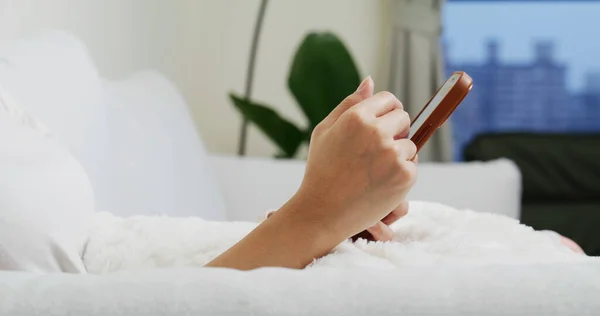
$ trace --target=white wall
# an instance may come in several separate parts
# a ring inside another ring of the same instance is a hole
[[[0,0],[0,42],[19,37],[48,28],[60,28],[72,31],[87,44],[102,74],[110,78],[117,78],[143,68],[155,68],[163,72],[177,84],[190,104],[202,135],[210,151],[222,153],[236,153],[240,119],[227,98],[227,91],[243,92],[247,58],[252,29],[260,0]],[[387,4],[383,1],[347,0],[302,0],[290,1],[274,0],[269,3],[256,71],[254,97],[273,105],[284,115],[302,125],[305,121],[286,88],[288,66],[294,51],[303,36],[310,30],[332,30],[343,38],[353,53],[363,75],[373,75],[376,80],[384,73],[381,68],[382,48],[385,40],[383,15]],[[249,136],[248,155],[273,155],[274,147],[253,127]]]

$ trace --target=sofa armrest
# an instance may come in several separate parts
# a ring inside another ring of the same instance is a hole
[[[519,170],[511,161],[503,159],[487,162],[455,163],[434,164],[430,163],[420,163],[418,181],[408,195],[408,199],[436,202],[459,208],[466,208],[478,211],[505,215],[517,219],[520,214],[521,182]],[[228,210],[228,220],[243,220],[256,221],[262,218],[267,210],[279,208],[295,193],[301,182],[304,174],[305,162],[295,160],[279,160],[264,158],[244,158],[212,155],[211,162],[225,198]]]
[[[499,159],[486,162],[450,163],[433,163],[420,165],[417,182],[408,195],[408,200],[419,200],[442,203],[457,208],[470,209],[476,211],[504,215],[516,219],[520,219],[521,197],[522,188],[520,172],[516,164],[507,159]]]
[[[210,155],[210,161],[222,190],[226,203],[228,220],[257,221],[263,219],[267,210],[279,208],[295,193],[299,186],[304,174],[305,162],[298,160],[280,160],[264,158],[244,158],[215,155]]]
[[[104,275],[73,275],[56,273],[47,275],[0,271],[0,310],[3,315],[163,315],[167,316],[184,315],[345,315],[349,316],[368,315],[436,315],[459,316],[500,315],[540,315],[551,316],[574,315],[597,315],[600,308],[598,297],[600,290],[600,261],[589,262],[524,265],[494,265],[467,267],[453,265],[445,266],[407,267],[403,269],[376,269],[318,268],[303,270],[276,268],[265,268],[248,271],[214,268],[180,268],[117,272]]]

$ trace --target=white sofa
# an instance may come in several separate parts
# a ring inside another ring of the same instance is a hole
[[[111,82],[101,77],[82,43],[65,32],[49,32],[40,36],[4,45],[0,49],[0,85],[14,96],[22,106],[42,120],[70,149],[89,175],[96,198],[96,210],[107,211],[123,216],[142,214],[165,214],[173,216],[198,216],[213,220],[258,221],[268,209],[277,208],[291,196],[301,181],[304,162],[207,154],[183,98],[170,82],[157,71],[148,70]],[[43,277],[25,273],[0,272],[0,315],[28,315],[32,313],[106,315],[183,315],[200,313],[232,315],[244,312],[262,315],[382,314],[427,314],[462,315],[523,314],[566,315],[575,309],[578,315],[591,314],[600,304],[589,296],[590,290],[600,291],[600,265],[587,264],[575,266],[561,265],[465,269],[429,268],[401,271],[391,275],[389,271],[314,271],[305,273],[274,268],[245,273],[218,269],[151,271],[110,276],[70,275],[59,274]],[[490,163],[450,164],[421,164],[418,183],[409,195],[411,199],[435,201],[454,206],[519,217],[520,177],[517,169],[509,160]],[[421,280],[416,287],[407,285],[406,279]],[[244,284],[233,289],[228,286],[233,279]]]
[[[301,181],[304,166],[302,161],[291,161],[252,157],[241,159],[233,156],[208,154],[197,132],[186,103],[172,83],[157,71],[144,70],[121,79],[110,81],[101,77],[84,45],[75,38],[63,32],[49,32],[42,35],[12,43],[0,51],[0,82],[19,102],[21,106],[43,121],[70,149],[87,171],[95,190],[97,210],[108,211],[119,215],[150,214],[166,214],[174,216],[200,216],[208,219],[247,220],[255,221],[262,217],[267,209],[278,207],[292,195]],[[520,176],[517,168],[509,160],[491,163],[449,164],[420,164],[418,183],[410,193],[410,199],[441,202],[449,205],[500,214],[518,218],[520,199]]]

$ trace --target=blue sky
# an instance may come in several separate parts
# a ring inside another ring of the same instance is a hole
[[[501,59],[505,61],[527,61],[533,58],[533,42],[537,39],[554,40],[556,44],[556,58],[569,66],[568,83],[571,90],[579,90],[583,82],[583,76],[589,71],[600,72],[600,1],[595,3],[537,3],[533,4],[519,3],[447,3],[444,14],[445,29],[444,36],[449,45],[449,58],[455,61],[479,61],[483,59],[486,40],[493,36],[501,41]]]

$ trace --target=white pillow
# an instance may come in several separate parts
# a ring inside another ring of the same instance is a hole
[[[82,260],[82,252],[87,239],[88,228],[94,212],[94,204],[93,191],[87,175],[80,165],[39,122],[20,110],[0,87],[0,175],[0,255],[0,270],[20,270],[39,273],[60,272],[85,272]]]
[[[95,196],[102,200],[108,193],[103,190],[106,186],[96,184],[111,182],[102,163],[109,158],[107,127],[106,122],[106,110],[102,98],[102,83],[97,69],[84,43],[72,34],[62,31],[47,31],[28,37],[0,44],[0,84],[11,96],[22,109],[44,122],[56,137],[68,147],[70,152],[84,168],[94,187]]]

